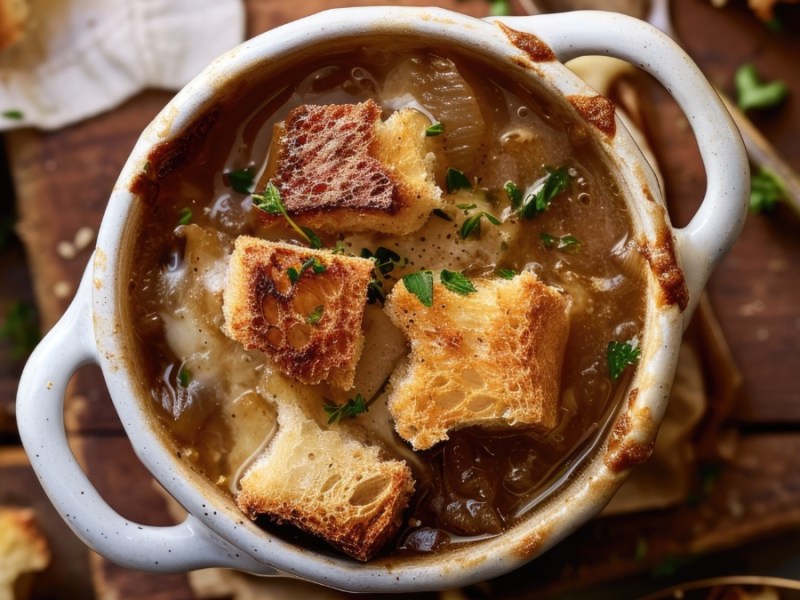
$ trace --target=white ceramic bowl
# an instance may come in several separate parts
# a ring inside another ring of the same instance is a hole
[[[545,551],[598,512],[612,496],[632,466],[648,458],[668,397],[684,325],[711,271],[738,234],[743,223],[749,191],[749,170],[740,137],[720,101],[691,60],[668,38],[648,24],[625,16],[596,12],[481,20],[437,9],[384,7],[333,10],[286,25],[249,41],[218,59],[176,96],[142,134],[115,187],[99,233],[96,251],[72,305],[30,358],[19,388],[17,411],[20,433],[32,463],[55,507],[87,545],[116,563],[139,569],[171,572],[219,565],[266,575],[291,575],[352,591],[410,591],[448,588],[490,578],[512,570]],[[586,119],[623,185],[636,231],[650,263],[648,299],[640,365],[613,422],[561,484],[520,523],[499,536],[439,554],[409,558],[381,558],[365,564],[303,548],[265,532],[245,518],[233,503],[173,456],[144,401],[127,358],[130,325],[122,321],[119,309],[131,262],[131,242],[140,218],[139,201],[129,189],[155,144],[179,137],[187,125],[246,72],[266,77],[301,57],[356,39],[379,36],[388,44],[394,37],[414,35],[431,46],[448,45],[482,57],[518,81],[539,80],[541,88],[580,118]],[[689,225],[677,231],[670,226],[654,174],[623,125],[598,103],[600,113],[580,115],[576,98],[596,98],[596,94],[561,63],[589,53],[622,58],[650,72],[674,95],[696,134],[709,181],[703,203]],[[91,362],[100,364],[117,412],[134,448],[144,465],[190,514],[181,525],[151,528],[127,521],[107,505],[82,472],[68,446],[63,427],[63,403],[67,381],[78,366]]]

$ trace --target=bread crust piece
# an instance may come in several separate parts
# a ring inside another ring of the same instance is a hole
[[[30,11],[27,1],[23,0],[0,0],[0,50],[6,49],[20,42],[25,35],[25,27]]]
[[[547,430],[557,425],[560,374],[568,332],[568,301],[562,294],[538,280],[532,272],[524,272],[511,280],[497,279],[472,280],[477,292],[464,296],[448,290],[435,277],[433,306],[427,308],[399,282],[387,299],[386,310],[393,322],[405,333],[411,344],[411,353],[407,364],[396,371],[391,380],[392,390],[388,403],[398,434],[419,450],[427,449],[448,438],[448,431],[469,426],[534,426]]]
[[[31,508],[7,507],[0,506],[0,598],[14,598],[14,585],[18,578],[27,573],[44,570],[50,562],[51,556],[48,544],[36,523],[35,514]]]
[[[414,481],[409,467],[401,461],[382,458],[378,449],[358,442],[336,425],[326,429],[304,414],[302,407],[305,401],[292,395],[286,390],[278,401],[278,431],[265,452],[248,470],[240,481],[241,490],[236,499],[239,508],[253,518],[264,514],[277,523],[287,522],[323,539],[346,554],[363,562],[371,559],[397,531],[402,522],[402,514],[414,490]]]
[[[377,231],[402,235],[418,229],[441,204],[441,192],[433,180],[433,155],[427,151],[425,131],[429,123],[427,118],[415,110],[405,109],[395,112],[384,124],[381,120],[381,109],[372,99],[359,104],[335,105],[303,105],[292,110],[284,121],[276,126],[264,186],[268,179],[277,187],[288,213],[300,224],[327,232]],[[262,221],[269,224],[279,223],[281,218],[266,214],[258,214]]]
[[[280,242],[272,242],[241,235],[237,240],[230,260],[226,286],[223,296],[224,329],[227,335],[241,343],[248,350],[261,350],[280,371],[307,384],[315,384],[324,380],[339,388],[350,389],[353,384],[355,368],[362,352],[363,338],[361,325],[367,297],[367,287],[372,275],[373,263],[366,259],[341,255]],[[303,269],[303,264],[311,259],[325,271],[317,272],[311,267]],[[289,275],[290,268],[299,274],[296,282],[292,282]]]

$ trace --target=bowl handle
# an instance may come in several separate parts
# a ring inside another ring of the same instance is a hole
[[[240,552],[190,515],[179,525],[161,527],[140,525],[124,518],[106,503],[83,472],[69,446],[64,425],[64,400],[70,378],[80,366],[98,362],[91,315],[91,261],[85,272],[76,296],[64,315],[35,349],[22,374],[18,390],[16,408],[19,432],[32,466],[50,500],[77,536],[93,549],[115,563],[140,570],[167,572],[177,572],[213,566],[224,566],[265,573],[265,565]]]
[[[518,17],[499,17],[490,20],[501,21],[509,27],[532,34],[547,44],[561,62],[588,55],[612,56],[633,64],[654,76],[674,98],[686,116],[696,137],[708,181],[703,201],[693,218],[684,228],[675,230],[675,238],[689,293],[689,305],[684,313],[687,317],[692,314],[712,270],[737,238],[745,222],[750,190],[750,175],[746,153],[739,132],[719,97],[690,57],[668,36],[648,23],[623,14],[599,11],[577,11],[565,13]]]

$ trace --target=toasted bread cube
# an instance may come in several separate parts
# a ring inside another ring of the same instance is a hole
[[[407,365],[399,368],[392,377],[392,391],[388,403],[398,434],[419,450],[427,449],[448,438],[448,431],[469,426],[535,426],[544,430],[553,428],[557,421],[561,366],[568,333],[567,301],[561,293],[538,280],[534,273],[524,272],[511,280],[495,279],[474,280],[476,293],[461,296],[435,281],[433,306],[427,307],[400,282],[393,289],[387,300],[386,309],[393,322],[405,333],[411,344],[411,352]]]
[[[372,275],[373,263],[366,259],[339,255],[280,242],[272,242],[241,235],[237,240],[229,264],[227,283],[223,297],[224,329],[227,335],[241,343],[248,350],[261,349],[281,372],[306,384],[315,384],[324,380],[334,386],[344,389],[352,388],[356,365],[363,347],[362,319],[367,298],[367,287]]]
[[[369,560],[395,534],[402,522],[402,514],[414,490],[414,482],[410,468],[402,461],[383,458],[376,447],[363,444],[336,426],[326,429],[304,414],[302,409],[303,399],[292,396],[291,390],[283,390],[278,408],[278,431],[266,450],[242,477],[236,501],[241,510],[251,516],[266,515],[276,522],[288,522],[311,534],[316,535],[347,554],[361,561]]]
[[[285,121],[275,126],[268,167],[260,186],[270,181],[278,188],[289,215],[299,224],[331,233],[365,231],[406,234],[422,226],[433,210],[441,206],[441,192],[433,180],[433,155],[427,151],[425,131],[429,123],[427,117],[412,109],[404,109],[393,114],[384,124],[381,120],[381,109],[372,99],[360,104],[336,105],[303,105],[291,111]],[[258,214],[265,223],[281,223],[281,218],[263,213]]]

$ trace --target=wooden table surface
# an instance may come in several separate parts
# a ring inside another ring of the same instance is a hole
[[[773,214],[748,216],[745,230],[708,285],[709,298],[742,376],[742,390],[723,425],[737,436],[736,453],[719,468],[714,484],[697,500],[669,509],[595,520],[546,555],[521,570],[470,591],[475,597],[524,597],[536,593],[591,589],[588,597],[599,597],[601,588],[618,597],[658,587],[681,577],[710,575],[720,560],[735,567],[800,577],[800,542],[793,541],[800,526],[800,219],[780,206]],[[170,97],[169,93],[147,91],[109,112],[54,132],[19,130],[4,134],[5,159],[11,174],[19,219],[17,231],[24,244],[7,244],[0,257],[0,310],[18,299],[35,299],[45,332],[66,308],[91,251],[89,246],[70,258],[58,244],[73,239],[80,228],[97,231],[112,185],[139,133]],[[787,81],[791,97],[779,108],[752,116],[757,126],[796,170],[800,171],[800,5],[780,10],[784,31],[776,33],[756,20],[740,1],[718,10],[704,0],[673,0],[673,18],[684,47],[719,88],[732,95],[733,72],[740,64],[752,61],[767,78]],[[21,361],[9,359],[8,343],[0,346],[0,502],[36,505],[46,529],[59,537],[56,571],[42,577],[35,590],[38,597],[197,598],[187,576],[143,574],[117,567],[85,550],[61,525],[45,501],[21,453],[9,419]],[[66,405],[66,422],[73,446],[98,489],[127,518],[154,525],[172,522],[165,499],[134,456],[106,396],[101,378],[95,369],[85,369],[76,376]],[[702,197],[706,181],[691,132],[673,102],[648,78],[642,78],[645,124],[664,175],[671,214],[676,225],[686,224]],[[247,0],[248,36],[333,5],[379,4],[370,2]],[[488,14],[488,4],[482,0],[405,2],[401,4],[440,5],[478,16]],[[11,211],[10,191],[0,186],[1,211]],[[772,555],[758,545],[767,538]],[[635,587],[613,588],[619,581]],[[23,246],[30,269],[24,268]]]

